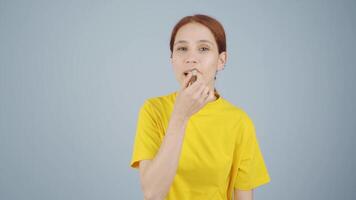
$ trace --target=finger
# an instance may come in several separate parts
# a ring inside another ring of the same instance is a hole
[[[195,68],[193,69],[184,73],[188,74],[186,75],[191,75],[191,77],[189,81],[188,82],[187,87],[191,87],[189,86],[193,85],[193,83],[197,81],[197,76],[198,70]]]
[[[196,72],[197,72],[196,69],[192,69],[194,70],[191,70],[187,72],[186,72],[189,76],[190,74],[190,78],[187,84],[187,87],[191,86],[196,80],[197,79]]]
[[[191,85],[188,89],[190,90],[192,94],[197,94],[194,96],[199,97],[200,97],[200,95],[205,86],[203,82],[200,82],[196,81],[195,83]]]
[[[206,86],[202,92],[201,94],[201,98],[202,96],[204,100],[207,100],[205,99],[209,97],[209,91],[210,93],[209,89],[210,90],[208,86]]]
[[[194,91],[194,97],[196,97],[196,99],[199,99],[203,97],[204,96],[206,96],[202,93],[204,93],[204,90],[206,90],[207,86],[206,86],[201,83],[200,83],[201,85],[196,89],[198,90]]]
[[[215,100],[215,95],[214,90],[209,90],[209,94],[205,100],[206,103],[211,102]]]
[[[194,73],[190,73],[191,75],[191,77],[188,83],[188,87],[191,86],[195,81],[196,83],[197,77],[195,73]]]
[[[199,83],[201,79],[200,76],[201,78],[200,72],[199,74],[198,70],[193,70],[193,71],[189,73],[193,74],[194,77],[195,75],[195,79],[193,83],[192,82],[192,86],[194,83]]]
[[[191,74],[191,79],[195,78],[195,82],[193,79],[193,81],[188,83],[188,87],[190,90],[191,91],[195,93],[199,88],[202,84],[201,81],[198,80],[198,78],[199,74],[197,70],[193,70],[188,73]]]
[[[184,77],[183,81],[183,85],[181,89],[183,90],[184,89],[188,87],[188,84],[191,78],[192,74],[190,73],[185,77]]]
[[[198,72],[197,74],[199,81],[203,82],[205,85],[210,85],[210,81],[204,76],[203,75],[203,74]]]

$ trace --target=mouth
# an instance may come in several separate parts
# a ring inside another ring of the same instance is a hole
[[[187,71],[186,70],[183,74],[185,75],[183,76],[187,76],[190,72],[194,75],[192,76],[196,76],[197,72],[197,69],[194,68],[194,69]]]
[[[197,76],[195,75],[193,75],[189,81],[188,85],[190,85],[194,83],[197,79]]]
[[[191,70],[192,75],[188,83],[188,87],[189,86],[195,82],[196,80],[197,82],[197,73],[198,73],[196,69],[192,69],[194,70]],[[184,75],[187,76],[189,72],[184,72]]]

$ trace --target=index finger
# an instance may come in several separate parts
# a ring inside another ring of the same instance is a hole
[[[204,78],[201,73],[202,72],[200,72],[196,70],[196,73],[195,73],[197,77],[197,81],[196,79],[195,83],[198,83],[203,82],[201,83],[206,84],[206,82]]]

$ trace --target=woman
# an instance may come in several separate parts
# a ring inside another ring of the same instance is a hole
[[[232,199],[233,194],[235,200],[253,200],[253,189],[271,181],[257,140],[253,123],[246,112],[230,103],[219,94],[215,87],[216,73],[224,68],[227,58],[225,33],[221,24],[214,18],[204,15],[195,15],[182,18],[173,29],[170,42],[171,60],[176,78],[180,84],[180,90],[167,95],[147,99],[141,107],[137,124],[137,129],[131,163],[131,167],[139,168],[141,184],[145,199],[192,200],[221,200]],[[192,83],[193,72],[196,76],[196,81]]]

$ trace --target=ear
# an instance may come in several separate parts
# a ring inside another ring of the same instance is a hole
[[[222,52],[219,54],[218,63],[217,69],[218,71],[223,70],[224,67],[226,63],[227,59],[227,54],[224,50],[224,52]]]

